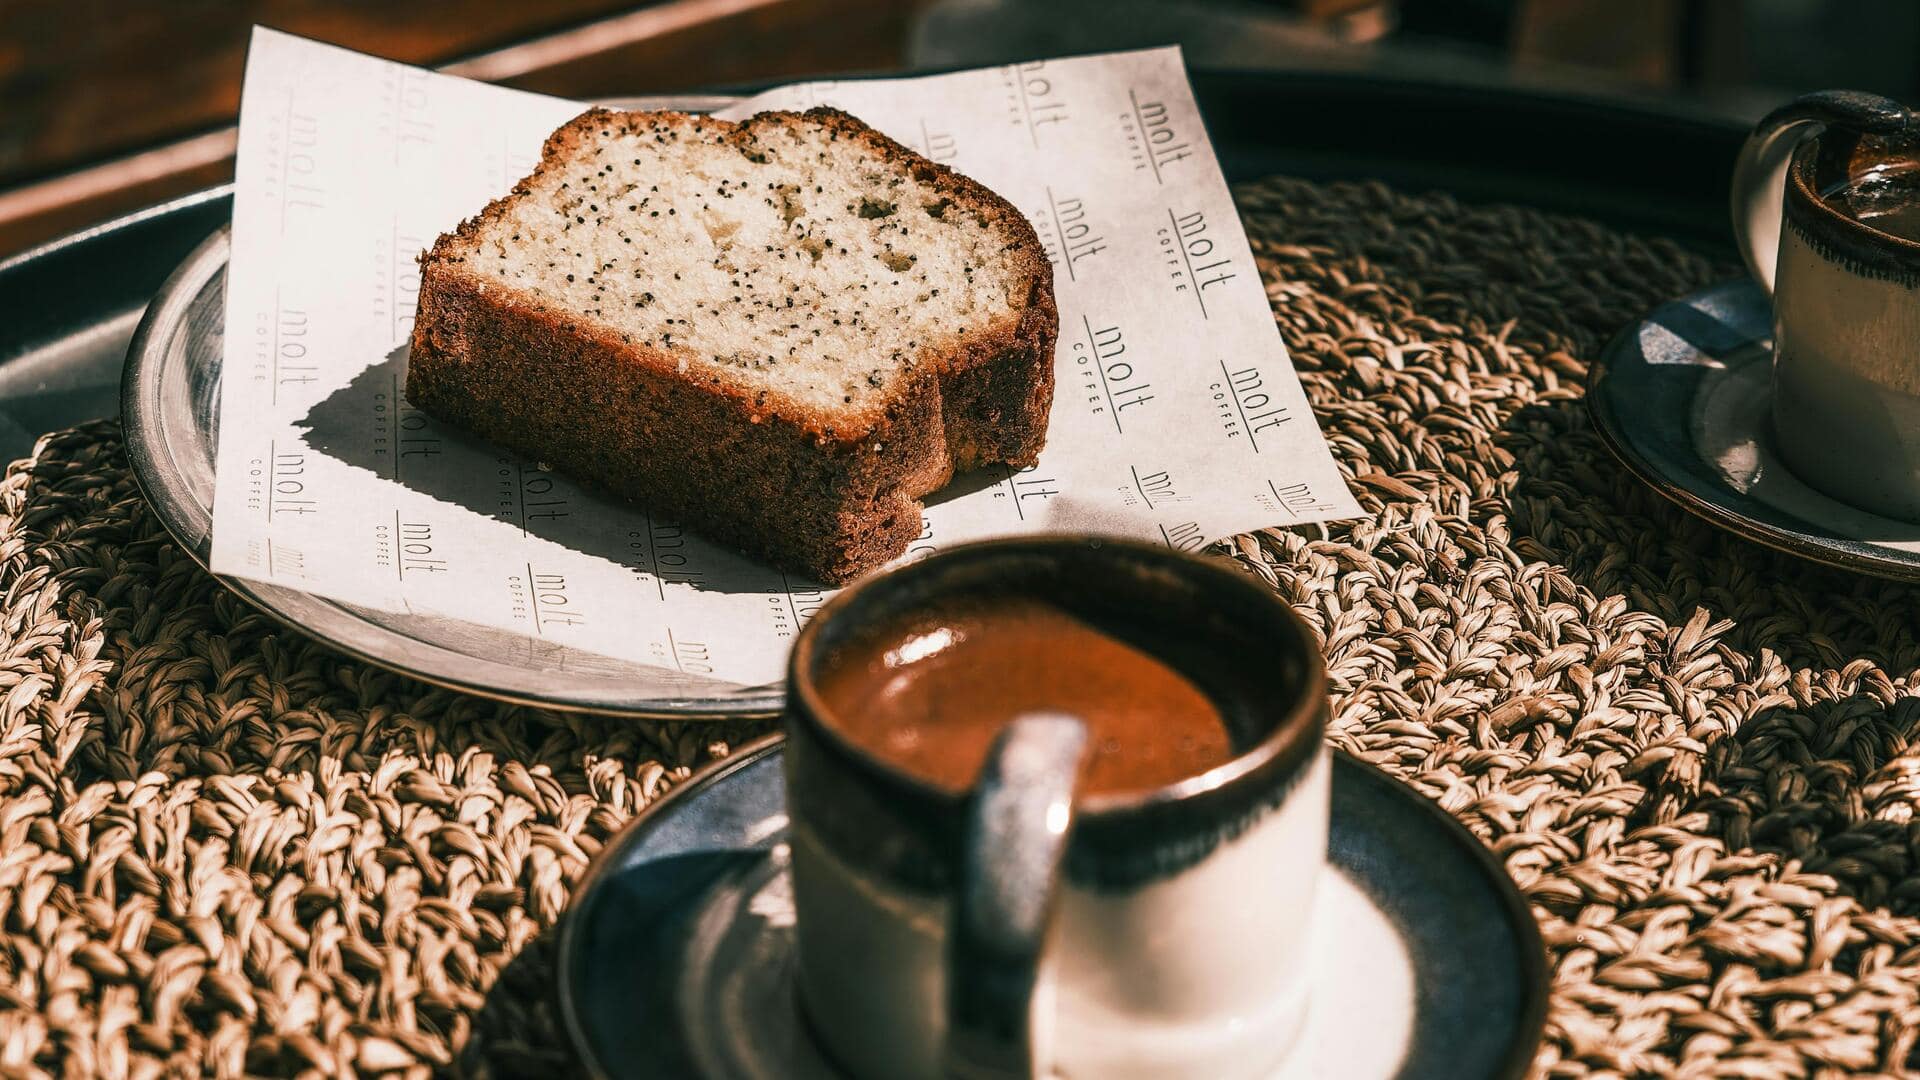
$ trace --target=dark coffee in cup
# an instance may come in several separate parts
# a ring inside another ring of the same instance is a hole
[[[1146,790],[1171,784],[1229,762],[1236,752],[1224,716],[1201,684],[1231,678],[1218,662],[1183,656],[1185,643],[1144,623],[1028,595],[975,595],[906,612],[867,628],[838,646],[822,666],[816,685],[831,722],[859,744],[914,775],[954,792],[972,788],[996,736],[1016,716],[1046,712],[1074,714],[1087,726],[1088,746],[1076,790],[1083,795]],[[1190,674],[1182,666],[1212,668]]]
[[[1875,230],[1908,240],[1920,242],[1920,161],[1899,161],[1876,164],[1821,190],[1821,198],[1841,213]]]
[[[1183,1076],[1244,1080],[1267,1075],[1299,1030],[1307,1000],[1306,940],[1327,838],[1329,764],[1322,737],[1328,704],[1317,639],[1280,597],[1229,565],[1146,545],[1087,537],[1044,537],[960,546],[858,582],[834,598],[799,635],[790,664],[786,765],[800,1001],[819,1042],[846,1074],[866,1080],[950,1080],[955,1076],[1062,1076],[1130,1080]]]

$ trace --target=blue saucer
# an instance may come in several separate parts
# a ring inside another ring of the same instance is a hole
[[[1586,402],[1597,429],[1614,454],[1635,474],[1665,496],[1717,526],[1770,547],[1837,568],[1898,580],[1920,581],[1920,525],[1883,518],[1832,499],[1799,481],[1774,454],[1770,415],[1771,305],[1765,293],[1749,280],[1716,285],[1658,307],[1616,337],[1589,371]]]
[[[812,1046],[794,1006],[791,979],[793,921],[786,875],[784,781],[777,735],[739,751],[650,806],[603,849],[582,881],[560,941],[559,992],[564,1019],[582,1061],[596,1077],[843,1080]],[[1315,991],[1305,1034],[1276,1077],[1502,1078],[1523,1076],[1539,1042],[1546,1007],[1547,983],[1543,945],[1524,899],[1483,845],[1436,805],[1371,767],[1339,752],[1334,757],[1329,869],[1315,906]]]

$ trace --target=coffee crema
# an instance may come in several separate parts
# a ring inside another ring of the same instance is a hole
[[[1156,633],[1141,625],[1107,626],[1043,600],[1009,595],[900,619],[895,625],[869,629],[824,657],[813,681],[830,723],[862,747],[921,779],[957,793],[973,785],[1000,730],[1016,716],[1037,711],[1064,712],[1081,718],[1089,729],[1089,747],[1076,791],[1084,795],[1151,790],[1197,775],[1232,759],[1236,753],[1227,722],[1209,694],[1163,656],[1178,655],[1177,643],[1158,641]]]

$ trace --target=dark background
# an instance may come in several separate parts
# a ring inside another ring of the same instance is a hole
[[[1913,101],[1920,74],[1920,4],[1909,0],[667,0],[637,5],[630,0],[0,0],[0,259],[55,235],[225,179],[249,26],[257,22],[400,60],[578,98],[670,91],[821,75],[940,68],[1171,42],[1181,43],[1195,67],[1363,70],[1405,77],[1537,86],[1561,93],[1653,99],[1670,108],[1749,119],[1798,91],[1843,85]]]

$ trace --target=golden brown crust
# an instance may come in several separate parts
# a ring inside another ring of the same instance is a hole
[[[1052,390],[1057,317],[1050,265],[1027,219],[998,195],[834,110],[759,114],[737,124],[682,114],[623,114],[594,109],[561,127],[548,140],[535,174],[561,166],[583,141],[622,125],[668,122],[743,140],[765,125],[812,122],[867,142],[880,158],[939,188],[960,210],[980,213],[1011,236],[1006,250],[1027,285],[1019,315],[973,331],[946,349],[917,358],[914,375],[863,414],[828,413],[747,385],[727,367],[699,362],[642,344],[582,314],[562,311],[464,269],[464,258],[528,183],[439,238],[422,261],[422,283],[409,363],[407,397],[418,408],[686,523],[716,539],[827,583],[841,583],[902,553],[922,529],[920,500],[960,472],[990,463],[1030,466],[1043,446]]]

